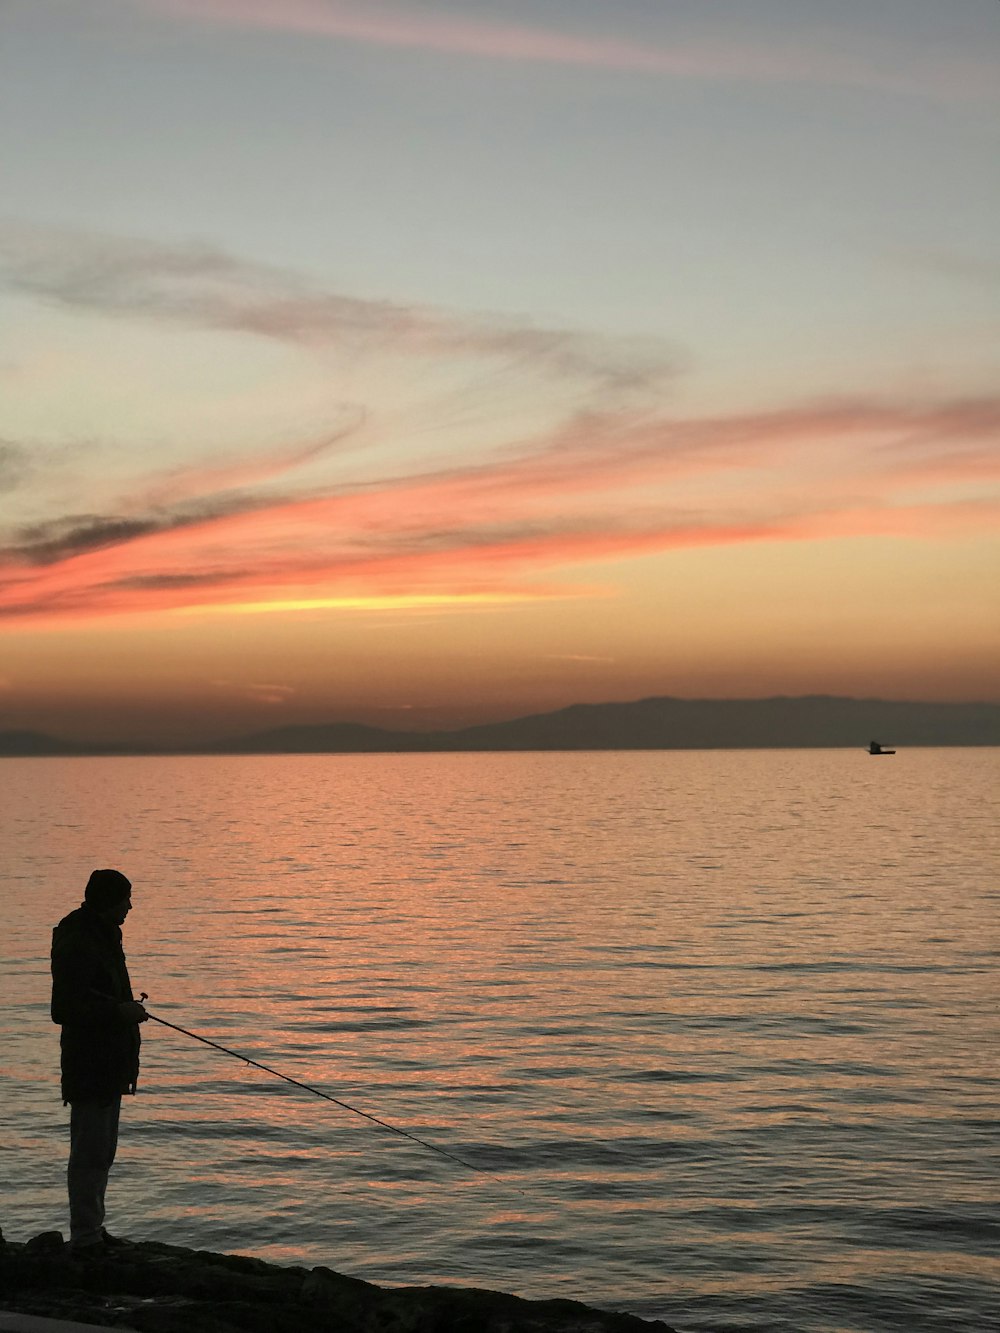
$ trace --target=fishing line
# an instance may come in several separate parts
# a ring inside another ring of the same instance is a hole
[[[466,1160],[450,1151],[431,1143],[404,1129],[356,1107],[325,1092],[207,1038],[161,1018],[147,1010],[147,1017],[160,1024],[291,1084],[328,1101],[383,1128],[406,1138],[477,1173],[486,1175],[495,1181],[524,1195],[523,1191],[491,1172]],[[145,1001],[147,994],[141,993],[141,1000]]]

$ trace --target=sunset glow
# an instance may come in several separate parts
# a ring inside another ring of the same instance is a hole
[[[280,721],[447,725],[608,698],[821,693],[929,699],[1000,699],[1000,431],[996,135],[1000,12],[972,5],[947,21],[932,0],[788,6],[783,0],[662,7],[475,6],[176,0],[17,1],[5,8],[2,79],[10,181],[0,235],[0,728],[155,738],[248,730]]]

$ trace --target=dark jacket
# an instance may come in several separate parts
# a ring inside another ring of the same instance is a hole
[[[121,930],[86,903],[60,921],[53,931],[51,960],[52,982],[51,1020],[62,1025],[61,1046],[62,1095],[64,1102],[95,1101],[106,1104],[122,1094],[135,1092],[139,1069],[140,1036],[137,1024],[123,1022],[117,1010],[120,1003],[134,999],[123,951]]]

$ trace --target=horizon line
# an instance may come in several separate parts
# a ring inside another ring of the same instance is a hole
[[[267,727],[217,734],[197,742],[159,742],[146,738],[101,741],[89,738],[76,741],[32,727],[0,727],[0,744],[17,740],[25,744],[36,742],[61,747],[81,757],[111,757],[129,755],[171,756],[224,754],[233,753],[225,747],[261,741],[284,734],[320,733],[337,729],[395,739],[402,742],[467,737],[478,732],[557,717],[575,710],[611,710],[632,708],[655,703],[695,706],[755,705],[809,703],[828,703],[899,708],[962,710],[1000,709],[1000,700],[934,700],[820,693],[774,694],[751,696],[706,696],[648,695],[622,700],[578,701],[547,710],[513,714],[488,721],[452,727],[400,728],[344,719],[279,723]],[[648,746],[652,749],[671,748],[839,748],[834,744],[778,742],[771,747],[752,742],[727,746],[708,745]],[[0,748],[0,757],[48,757],[44,753],[36,755],[4,754]],[[562,748],[550,744],[538,747],[545,749]],[[843,742],[843,748],[852,748],[853,742]],[[635,749],[636,745],[624,745],[618,748]]]

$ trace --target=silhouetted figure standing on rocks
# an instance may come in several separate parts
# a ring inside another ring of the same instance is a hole
[[[121,1095],[135,1093],[139,1070],[140,1024],[148,1018],[144,1007],[134,1000],[122,945],[121,927],[131,907],[131,882],[116,869],[98,869],[90,875],[83,904],[60,921],[53,931],[51,961],[53,982],[51,1008],[52,1021],[61,1025],[61,1085],[64,1104],[71,1105],[70,1150],[67,1177],[70,1214],[70,1245],[75,1252],[99,1252],[118,1243],[104,1228],[106,1187],[117,1144]]]

